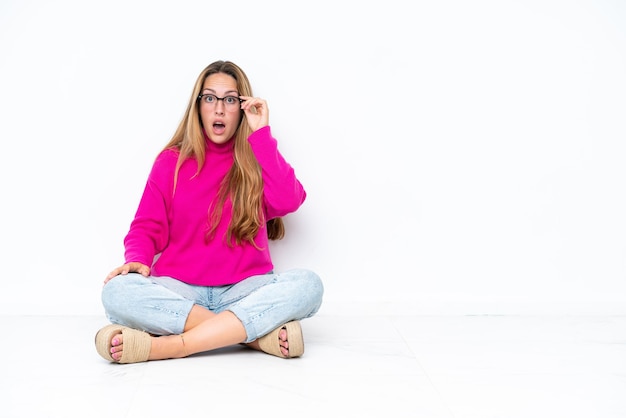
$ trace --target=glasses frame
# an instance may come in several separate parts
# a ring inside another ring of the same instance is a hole
[[[236,96],[230,95],[222,97],[218,97],[217,95],[210,93],[205,93],[207,94],[202,94],[198,95],[197,100],[206,103],[206,104],[216,106],[219,101],[222,101],[226,107],[230,105],[224,101],[225,99],[230,98],[234,98],[238,101],[238,105],[245,101]],[[214,104],[208,103],[202,100],[204,96],[211,96],[215,97],[217,101]]]

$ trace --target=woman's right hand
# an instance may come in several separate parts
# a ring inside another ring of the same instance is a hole
[[[129,272],[133,272],[138,273],[146,277],[150,275],[150,267],[144,264],[137,262],[130,262],[116,268],[108,274],[104,281],[105,285],[109,280],[119,275],[125,275],[129,273]]]

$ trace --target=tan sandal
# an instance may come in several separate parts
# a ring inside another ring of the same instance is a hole
[[[291,321],[277,328],[268,334],[258,339],[259,347],[266,353],[285,358],[292,358],[301,356],[304,352],[304,344],[301,326],[299,321]],[[285,329],[287,332],[289,347],[289,356],[286,356],[281,352],[279,340],[279,333],[281,329]]]
[[[96,349],[100,356],[109,361],[119,363],[134,363],[147,361],[150,353],[151,345],[151,338],[149,334],[143,331],[137,330],[119,325],[112,324],[104,327],[98,331],[95,337],[95,341]],[[122,333],[124,347],[122,352],[122,356],[120,360],[114,359],[111,355],[111,341],[113,336]]]

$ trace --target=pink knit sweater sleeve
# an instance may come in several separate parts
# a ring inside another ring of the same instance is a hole
[[[144,189],[135,217],[131,223],[129,231],[124,240],[126,262],[138,262],[151,266],[155,256],[161,252],[167,244],[169,232],[168,212],[171,201],[173,182],[173,174],[178,154],[172,150],[164,150],[156,159],[153,165]]]
[[[272,136],[270,127],[266,126],[254,132],[249,138],[252,149],[261,167],[264,185],[264,200],[267,220],[284,216],[295,211],[302,205],[306,198],[306,192],[298,179],[292,166],[287,162],[279,151],[277,140]]]

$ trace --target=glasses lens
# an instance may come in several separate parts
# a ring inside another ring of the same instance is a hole
[[[232,107],[236,106],[239,102],[238,98],[234,96],[227,96],[223,98],[225,104],[231,107]]]

